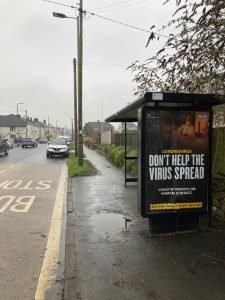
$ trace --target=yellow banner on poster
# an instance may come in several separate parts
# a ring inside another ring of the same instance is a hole
[[[189,203],[166,203],[150,204],[150,210],[170,210],[185,209],[202,208],[203,206],[203,202],[191,202]]]

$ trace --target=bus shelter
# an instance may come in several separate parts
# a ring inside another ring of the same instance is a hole
[[[212,124],[213,112],[212,107],[221,104],[225,103],[225,100],[223,96],[208,94],[166,93],[147,92],[144,96],[133,102],[105,120],[108,122],[125,122],[125,183],[138,180],[138,207],[141,214],[144,218],[149,218],[149,224],[150,232],[154,234],[171,232],[194,229],[198,227],[199,219],[200,214],[207,213],[210,221],[211,217],[211,177],[212,147]],[[126,122],[138,122],[138,178],[128,178],[126,170],[126,161],[136,157],[127,157],[126,152]]]

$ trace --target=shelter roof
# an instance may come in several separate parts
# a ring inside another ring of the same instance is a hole
[[[139,109],[144,106],[161,107],[204,107],[210,107],[221,104],[225,103],[225,95],[205,94],[200,94],[178,93],[167,93],[151,92],[147,92],[141,97],[128,105],[109,117],[104,121],[109,122],[137,122],[138,112]]]

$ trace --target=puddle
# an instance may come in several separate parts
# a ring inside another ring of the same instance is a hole
[[[91,219],[96,231],[99,233],[108,233],[110,234],[115,233],[119,231],[122,231],[127,230],[128,227],[131,222],[131,220],[127,218],[122,215],[118,214],[114,214],[104,213],[106,214],[101,214],[93,216]]]

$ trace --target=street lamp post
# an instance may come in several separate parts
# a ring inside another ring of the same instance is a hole
[[[18,115],[18,106],[21,104],[25,104],[21,102],[20,102],[18,103],[17,104],[17,117]]]
[[[75,17],[69,17],[61,13],[52,12],[54,17],[64,18],[68,18],[77,19],[77,48],[78,68],[77,72],[78,76],[78,131],[79,142],[78,145],[78,161],[79,165],[83,166],[83,146],[82,125],[82,89],[83,85],[82,80],[83,74],[82,76],[83,62],[83,0],[80,0],[79,17],[73,18]],[[74,116],[74,123],[76,119],[77,121],[77,117],[75,114]]]

